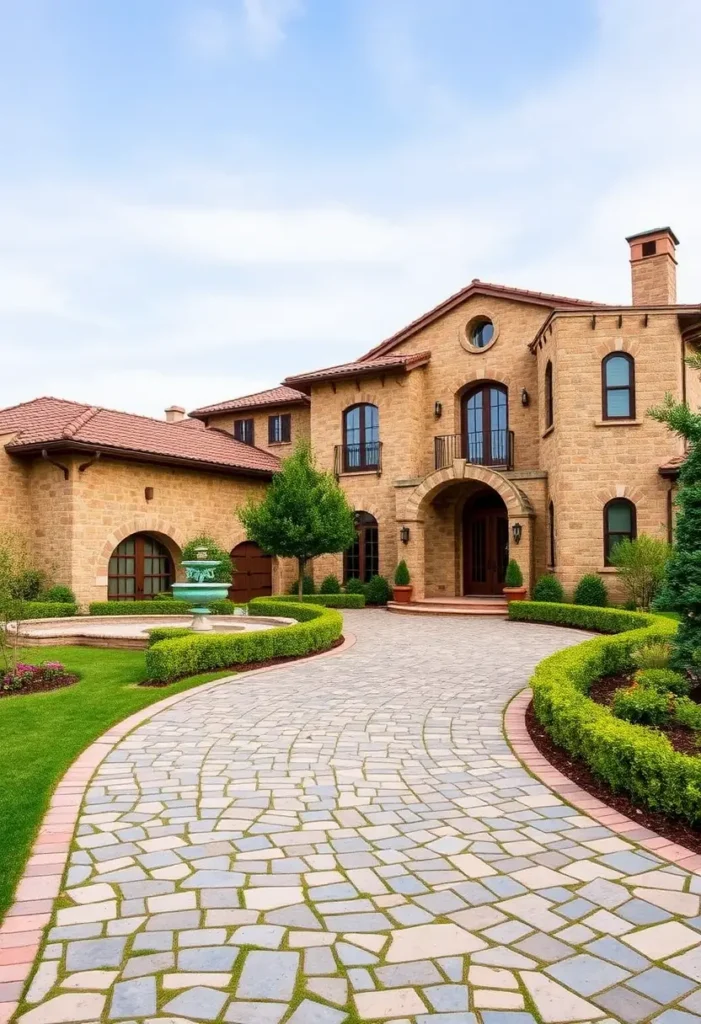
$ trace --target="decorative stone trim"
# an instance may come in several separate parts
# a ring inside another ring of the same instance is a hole
[[[602,360],[607,355],[616,352],[623,352],[628,354],[635,358],[638,356],[640,349],[640,343],[636,340],[625,338],[619,335],[613,339],[603,340],[597,345],[595,350],[598,357]]]
[[[674,843],[628,818],[584,790],[556,769],[538,750],[531,739],[526,726],[526,712],[532,696],[531,688],[526,688],[516,695],[507,706],[504,713],[504,733],[516,757],[520,759],[528,771],[575,808],[625,839],[633,841],[663,859],[687,871],[701,875],[701,856],[678,844]]]
[[[423,519],[423,509],[434,493],[441,485],[460,480],[472,480],[484,483],[498,493],[503,499],[510,517],[531,517],[535,514],[526,495],[513,483],[502,474],[488,468],[467,463],[462,460],[455,460],[452,466],[430,473],[408,498],[403,519]]]
[[[636,507],[645,504],[646,500],[646,493],[640,488],[636,487],[630,488],[625,484],[621,483],[617,483],[605,489],[598,491],[596,496],[602,508],[611,500],[616,499],[625,498],[632,502]]]
[[[23,991],[42,943],[44,931],[51,921],[55,899],[60,892],[76,825],[86,790],[95,771],[105,758],[126,735],[155,715],[189,697],[229,683],[279,669],[279,665],[239,673],[175,694],[138,711],[110,729],[93,743],[73,762],[56,787],[15,893],[15,898],[0,928],[0,1024],[8,1024],[18,1008]],[[341,655],[356,643],[355,635],[348,633],[340,646],[313,656],[319,658]]]

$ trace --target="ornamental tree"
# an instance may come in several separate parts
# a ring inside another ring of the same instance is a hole
[[[666,423],[671,430],[686,440],[689,450],[679,473],[679,491],[676,499],[677,513],[675,531],[675,545],[665,571],[662,592],[667,607],[681,614],[681,621],[673,643],[674,649],[672,662],[675,667],[688,670],[695,662],[695,652],[701,652],[701,414],[692,411],[686,403],[675,402],[671,395],[667,395],[663,404],[650,410],[650,415],[656,420]],[[688,359],[689,365],[701,370],[701,356]]]
[[[292,455],[283,461],[280,471],[274,474],[271,484],[262,500],[250,503],[238,510],[238,515],[246,530],[248,538],[256,543],[268,554],[296,558],[298,563],[298,598],[302,600],[306,562],[319,555],[344,551],[355,541],[354,515],[344,493],[332,475],[316,469],[309,443],[301,442],[296,447]]]

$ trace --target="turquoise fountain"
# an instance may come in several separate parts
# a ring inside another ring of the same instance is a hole
[[[198,547],[196,551],[196,560],[186,560],[181,563],[185,570],[187,581],[183,583],[174,583],[172,587],[174,598],[191,603],[190,610],[193,614],[191,629],[195,632],[213,631],[213,627],[209,619],[212,604],[227,597],[229,589],[229,583],[214,580],[215,571],[221,562],[207,559],[208,551],[206,547]]]

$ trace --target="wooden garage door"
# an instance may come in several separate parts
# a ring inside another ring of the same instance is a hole
[[[264,553],[255,543],[248,541],[236,546],[231,552],[231,557],[235,564],[235,572],[232,586],[229,593],[230,600],[240,603],[247,602],[254,597],[272,595],[272,557]]]

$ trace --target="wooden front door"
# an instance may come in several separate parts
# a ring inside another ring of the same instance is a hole
[[[264,553],[255,543],[248,541],[236,546],[231,552],[231,557],[235,565],[235,569],[232,586],[229,592],[229,599],[238,603],[246,603],[254,597],[265,596],[270,596],[272,592],[272,557]]]
[[[463,524],[464,590],[465,595],[501,595],[508,561],[508,522],[506,509],[491,498],[484,498],[465,507]]]

